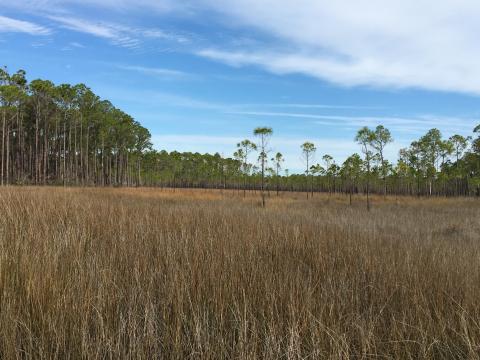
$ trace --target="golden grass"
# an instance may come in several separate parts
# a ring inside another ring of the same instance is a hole
[[[249,359],[379,358],[402,359],[478,359],[480,351],[480,201],[473,199],[452,199],[374,198],[373,210],[367,214],[363,197],[355,197],[353,206],[348,206],[348,197],[319,195],[307,201],[305,194],[285,194],[268,196],[266,209],[261,209],[259,195],[250,194],[246,199],[234,191],[127,189],[30,188],[0,188],[0,358],[88,359],[150,358]]]

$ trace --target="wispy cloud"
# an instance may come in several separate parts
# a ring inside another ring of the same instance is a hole
[[[113,45],[133,49],[139,49],[143,43],[149,39],[171,41],[178,43],[184,43],[188,42],[187,36],[164,31],[160,29],[151,29],[136,27],[131,27],[115,23],[107,22],[97,22],[74,17],[51,15],[47,17],[60,25],[60,26],[69,30],[83,33],[109,40]]]
[[[225,113],[232,110],[234,105],[231,105],[187,95],[163,91],[154,91],[138,89],[133,90],[124,88],[120,90],[118,87],[102,86],[100,90],[105,93],[108,93],[111,98],[119,102],[134,103],[143,107],[150,106],[174,107],[190,109],[195,109],[205,111],[211,111],[221,113]]]
[[[179,43],[186,43],[190,42],[190,38],[185,35],[180,34],[166,31],[158,29],[137,29],[133,31],[136,32],[147,38],[164,40],[175,41]]]
[[[38,35],[42,36],[51,34],[51,30],[49,28],[27,21],[20,20],[7,17],[0,15],[0,32],[15,32],[26,33],[32,35]]]
[[[321,104],[295,103],[261,103],[257,104],[244,104],[240,107],[261,108],[280,108],[309,109],[313,110],[318,109],[344,110],[376,110],[385,109],[385,107],[375,106],[349,105],[343,105]]]
[[[265,104],[265,106],[274,107],[289,108],[312,109],[334,109],[338,110],[343,109],[351,110],[356,109],[374,109],[372,110],[384,109],[384,107],[374,106],[349,105],[340,105],[318,104],[302,104],[287,103],[283,104]]]
[[[128,48],[136,48],[139,44],[139,40],[130,36],[126,30],[114,25],[105,23],[97,23],[78,18],[54,16],[49,16],[50,19],[58,23],[63,27],[70,30],[83,33],[110,40],[113,44]]]
[[[112,11],[123,13],[128,11],[131,12],[133,11],[138,12],[144,9],[158,13],[167,13],[174,10],[188,11],[190,6],[187,1],[182,2],[173,0],[92,0],[21,0],[17,1],[0,1],[1,5],[8,8],[17,9],[28,11],[44,11],[54,9],[57,11],[65,12],[73,6],[81,5],[85,7],[94,8],[99,8],[108,9]]]
[[[69,46],[76,48],[85,48],[85,46],[84,45],[77,42],[71,42],[70,41]]]
[[[220,37],[203,43],[200,50],[189,49],[199,56],[234,66],[257,66],[276,74],[303,74],[344,86],[364,86],[382,88],[419,88],[431,90],[457,92],[480,95],[480,47],[476,44],[480,30],[480,2],[473,0],[444,0],[440,2],[433,0],[392,0],[387,2],[378,0],[357,1],[345,0],[300,0],[293,2],[289,0],[185,0],[181,1],[165,0],[106,0],[101,2],[94,0],[24,0],[4,4],[10,7],[40,9],[48,13],[48,9],[57,8],[69,9],[80,4],[86,8],[106,8],[116,13],[121,12],[161,14],[174,12],[198,20],[207,16],[213,27],[220,27],[222,31],[230,23],[238,41],[228,41]],[[79,31],[107,39],[117,45],[129,48],[138,48],[143,41],[154,40],[172,41],[178,45],[188,43],[190,37],[161,29],[132,28],[87,20],[56,16],[55,21],[72,30]],[[31,33],[42,33],[27,27],[10,23],[3,28],[22,28]],[[245,38],[258,40],[244,42]]]
[[[39,48],[47,46],[52,43],[52,39],[50,38],[46,38],[41,41],[38,41],[31,43],[31,46],[34,48]]]
[[[95,23],[81,19],[77,18],[67,17],[53,16],[49,16],[50,19],[62,24],[62,26],[70,30],[81,32],[104,38],[111,39],[118,37],[117,31],[110,26],[103,24],[99,23]]]
[[[312,120],[319,125],[331,126],[336,128],[341,127],[349,127],[356,128],[364,126],[369,126],[373,127],[382,124],[394,131],[410,134],[418,134],[435,127],[450,134],[455,133],[469,134],[472,130],[475,119],[467,118],[437,116],[433,115],[423,115],[411,117],[371,116],[349,116],[327,115],[304,113],[278,112],[252,111],[232,111],[231,114],[261,117],[278,117],[304,119]]]
[[[237,115],[276,116],[283,114],[287,117],[300,117],[307,118],[311,115],[311,119],[324,119],[315,114],[305,114],[301,113],[297,114],[288,112],[273,112],[265,111],[265,109],[272,109],[293,108],[319,110],[323,109],[328,110],[376,110],[384,108],[371,106],[343,105],[315,104],[275,103],[225,103],[208,100],[196,97],[167,92],[155,91],[141,91],[141,97],[137,89],[133,94],[124,89],[122,93],[118,93],[113,89],[109,88],[109,92],[113,94],[118,98],[148,104],[153,102],[172,106],[214,111],[225,114]],[[116,65],[117,67],[132,71],[137,71],[152,75],[156,74],[169,76],[171,71],[173,76],[179,76],[196,77],[196,75],[175,70],[159,68],[153,68],[138,66],[120,65]]]
[[[480,2],[467,0],[459,2],[455,0],[435,1],[395,0],[384,2],[375,0],[365,1],[337,0],[300,0],[293,2],[286,0],[227,0],[223,1],[205,0],[208,5],[233,21],[236,25],[243,24],[245,28],[254,28],[271,38],[259,46],[244,47],[232,47],[218,46],[198,51],[198,55],[235,66],[256,65],[276,74],[305,74],[345,86],[368,86],[392,88],[414,87],[435,90],[480,94],[480,49],[477,44],[477,36],[480,31]]]
[[[193,77],[193,75],[182,71],[164,68],[146,67],[142,66],[124,65],[116,65],[120,69],[138,72],[146,75],[164,78],[174,78],[176,79],[189,78]]]
[[[70,51],[76,49],[82,49],[86,47],[84,45],[77,42],[71,42],[67,45],[65,46],[60,50],[65,51]]]
[[[153,104],[171,107],[194,109],[241,118],[246,117],[259,122],[266,118],[272,118],[295,119],[337,130],[346,130],[355,131],[364,126],[375,127],[381,124],[389,128],[396,138],[412,139],[421,135],[432,128],[439,128],[447,137],[455,134],[470,135],[474,126],[479,121],[472,117],[450,116],[431,114],[422,114],[395,116],[378,114],[376,110],[374,115],[370,115],[371,111],[380,109],[375,107],[363,107],[353,105],[336,108],[336,105],[320,104],[258,103],[254,104],[238,103],[223,103],[174,93],[155,91],[135,91],[134,93],[124,90],[120,93],[115,89],[109,88],[108,91],[116,100],[132,102],[139,104],[149,105]],[[358,109],[362,111],[360,115],[339,115],[337,111],[333,114],[317,113],[322,110],[340,110],[344,108],[348,110]],[[282,111],[269,111],[284,108],[300,109],[296,112]],[[301,109],[312,111],[302,113]]]

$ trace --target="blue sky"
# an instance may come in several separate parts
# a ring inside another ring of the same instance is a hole
[[[303,168],[299,146],[306,140],[316,143],[318,162],[325,153],[331,154],[340,162],[352,153],[360,150],[353,140],[356,130],[362,126],[386,125],[396,140],[387,149],[389,159],[395,159],[400,149],[433,127],[439,128],[446,137],[455,134],[470,135],[474,126],[480,122],[480,47],[478,43],[480,8],[478,1],[391,0],[387,3],[379,0],[298,0],[294,2],[287,0],[150,0],[58,1],[54,0],[10,1],[0,0],[0,65],[6,65],[11,71],[26,69],[29,79],[46,78],[58,83],[85,83],[99,95],[133,116],[151,131],[155,147],[159,149],[223,153],[230,157],[239,139],[252,138],[252,129],[257,126],[271,126],[274,130],[271,146],[272,151],[281,151],[286,157],[285,167],[294,171]]]

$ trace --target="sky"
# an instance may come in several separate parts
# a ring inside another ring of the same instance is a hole
[[[386,148],[387,157],[393,162],[401,149],[435,126],[446,138],[457,133],[468,137],[480,119],[480,46],[478,42],[480,31],[480,2],[476,0],[294,0],[48,0],[0,0],[0,66],[7,66],[10,71],[25,69],[29,80],[41,78],[60,83],[84,83],[100,96],[131,115],[151,132],[154,147],[158,149],[219,153],[230,157],[240,139],[251,138],[254,127],[267,126],[274,128],[269,150],[283,153],[286,159],[284,167],[294,172],[303,169],[300,146],[305,141],[312,141],[317,147],[316,161],[320,163],[323,154],[331,154],[340,163],[349,155],[362,149],[353,140],[359,127],[383,125],[390,129],[395,141]]]

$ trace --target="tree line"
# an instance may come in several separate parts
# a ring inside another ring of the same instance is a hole
[[[370,193],[427,196],[480,196],[480,124],[468,136],[456,135],[444,139],[439,129],[432,129],[399,153],[398,161],[394,164],[386,160],[385,149],[394,141],[390,131],[381,124],[373,129],[366,127],[359,130],[354,139],[359,147],[359,152],[351,155],[341,164],[328,154],[318,155],[316,145],[306,141],[299,149],[305,165],[304,173],[290,173],[284,166],[284,156],[279,152],[273,152],[268,143],[274,131],[267,127],[259,127],[252,132],[256,140],[246,139],[240,142],[231,157],[215,154],[157,151],[152,148],[150,132],[130,116],[93,93],[86,85],[55,84],[51,81],[38,79],[28,82],[24,70],[11,74],[5,68],[0,70],[0,143],[0,184],[69,185],[100,186],[141,186],[188,187],[234,189],[246,196],[247,191],[259,191],[264,204],[266,196],[283,191],[304,191],[309,198],[318,192],[343,193],[350,195],[359,193],[366,194],[368,200]]]
[[[63,84],[56,86],[50,81],[37,79],[28,83],[22,69],[11,75],[6,69],[0,69],[1,143],[0,180],[1,184],[36,184],[95,185],[129,185],[140,182],[141,171],[140,167],[144,153],[151,145],[149,132],[130,116],[113,106],[109,101],[101,99],[83,84],[75,85]]]

